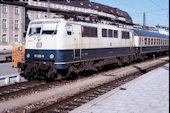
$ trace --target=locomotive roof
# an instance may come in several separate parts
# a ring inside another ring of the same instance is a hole
[[[145,31],[144,30],[132,29],[138,36],[144,36],[148,37],[161,38],[169,39],[169,36],[167,35],[162,34],[153,32]]]
[[[63,18],[57,18],[55,19],[40,19],[32,20],[31,23],[44,22],[67,22],[71,24],[77,24],[89,26],[93,25],[94,26],[103,26],[103,28],[108,27],[114,27],[116,29],[128,31],[133,31],[130,29],[121,28],[111,25],[104,24],[98,23],[100,24],[93,23],[89,23],[80,21],[66,20]]]

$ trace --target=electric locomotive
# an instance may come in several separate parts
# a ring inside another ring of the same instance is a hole
[[[47,19],[35,20],[30,22],[26,36],[25,57],[25,62],[18,64],[22,74],[30,78],[44,78],[42,79],[56,78],[60,79],[63,77],[67,77],[73,75],[72,73],[78,73],[84,70],[97,70],[103,66],[109,64],[114,63],[120,65],[123,63],[128,63],[139,58],[141,58],[141,54],[146,54],[153,52],[167,51],[169,48],[169,40],[168,36],[163,35],[159,35],[153,34],[148,36],[147,34],[143,35],[141,34],[145,31],[141,31],[133,29],[125,29],[110,25],[91,23],[76,21],[67,20],[60,18],[62,19]],[[160,48],[159,43],[159,38],[162,44],[165,43],[161,41],[162,37],[165,41],[166,39],[166,44]],[[156,38],[156,44],[154,42],[156,36],[161,36]],[[148,43],[144,43],[145,40]],[[155,45],[151,45],[154,43]],[[157,43],[158,38],[158,45]]]

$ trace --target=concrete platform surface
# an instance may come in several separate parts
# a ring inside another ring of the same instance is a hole
[[[71,113],[169,113],[169,64],[166,64],[166,65],[147,73],[144,75],[138,78],[107,93],[77,108],[70,112]],[[120,90],[120,87],[125,88],[127,89],[125,90]]]
[[[12,63],[1,63],[0,66],[0,77],[2,75],[6,75],[11,74],[18,73],[18,69],[17,68],[13,68],[12,65]]]

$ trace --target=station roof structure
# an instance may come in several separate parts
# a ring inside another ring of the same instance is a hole
[[[1,5],[2,4],[15,5],[20,6],[24,6],[24,7],[29,4],[26,3],[13,0],[9,1],[11,0],[0,0]]]
[[[101,4],[93,2],[89,0],[49,0],[51,4],[57,4],[65,6],[70,6],[80,8],[89,9],[94,10],[100,12],[100,14],[94,14],[91,12],[83,11],[85,12],[79,11],[67,10],[54,8],[50,7],[50,12],[58,14],[62,14],[67,15],[67,14],[71,15],[86,16],[94,15],[100,18],[100,19],[107,20],[124,24],[133,25],[132,19],[127,12],[124,11],[117,8],[115,8]],[[28,3],[30,2],[23,2],[27,0],[0,0],[1,3],[4,3],[14,5],[21,5],[26,7],[26,10],[41,11],[46,12],[47,10],[47,6],[38,6],[30,4]],[[47,0],[32,0],[35,2],[43,2],[47,3]],[[110,16],[106,16],[108,15],[112,15],[115,17]],[[105,15],[102,15],[102,13],[105,13]],[[26,4],[27,3],[29,4]]]
[[[109,19],[114,21],[117,22],[128,24],[133,24],[132,19],[127,12],[121,10],[117,8],[115,8],[108,6],[93,2],[89,0],[50,0],[50,3],[55,4],[63,5],[68,6],[78,7],[80,8],[96,10],[96,11],[103,12],[107,14],[113,15],[117,18],[111,18],[101,15],[97,15],[97,16],[106,20],[110,20]],[[86,12],[82,12],[67,10],[59,10],[54,8],[50,8],[50,11],[54,13],[56,12],[57,13],[65,13],[65,14],[69,12],[69,14],[73,14],[84,15],[86,16],[90,14]],[[37,6],[29,5],[27,7],[28,10],[38,10],[45,11],[47,10],[46,7]],[[47,0],[39,0],[39,2],[46,2],[47,4]],[[125,19],[126,20],[122,20],[118,18],[121,17]],[[38,0],[33,0],[36,1]]]
[[[73,6],[83,8],[88,8],[96,10],[107,13],[114,15],[118,17],[124,17],[128,23],[132,23],[132,19],[127,12],[121,10],[117,8],[115,8],[101,4],[93,2],[89,0],[70,0],[70,2],[67,2],[63,0],[50,0],[50,2],[58,4]]]

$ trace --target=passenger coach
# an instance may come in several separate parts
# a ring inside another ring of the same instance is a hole
[[[169,36],[162,34],[151,32],[141,30],[133,29],[134,33],[135,47],[139,48],[138,49],[138,52],[141,53],[145,54],[148,53],[160,52],[164,52],[169,50]]]

